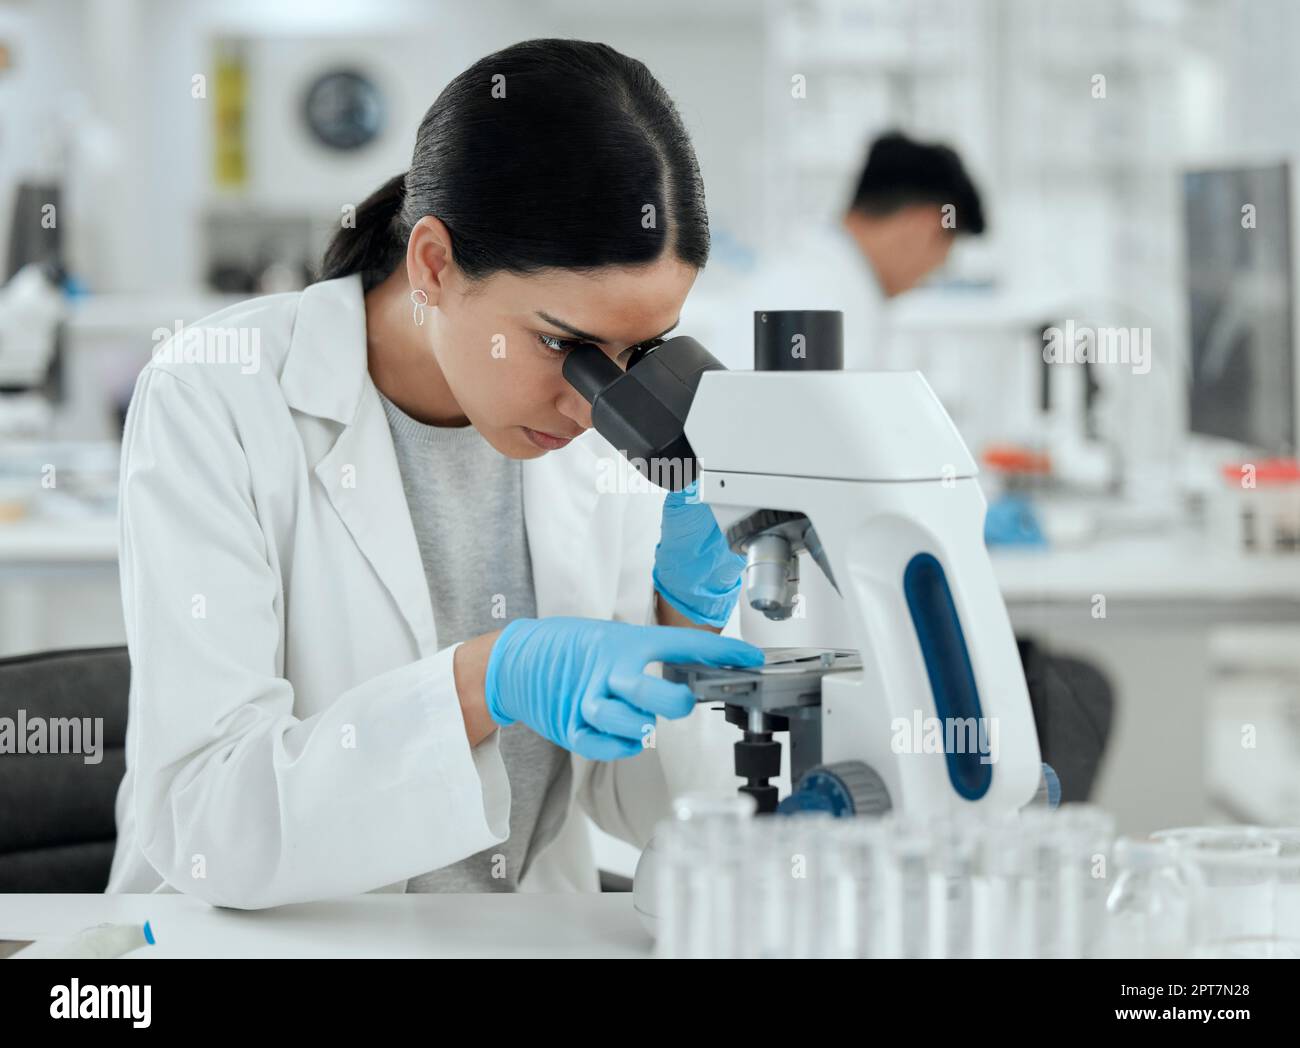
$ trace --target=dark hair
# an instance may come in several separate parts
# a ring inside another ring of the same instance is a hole
[[[672,100],[643,64],[601,43],[560,39],[540,39],[518,43],[481,59],[447,85],[420,121],[410,171],[388,181],[358,207],[354,228],[340,228],[325,251],[320,280],[361,273],[367,290],[388,276],[404,256],[412,227],[426,214],[439,217],[451,232],[453,259],[470,280],[499,271],[526,273],[552,267],[581,270],[652,262],[668,249],[686,263],[702,268],[709,253],[709,233],[702,181],[692,145]]]
[[[979,194],[956,152],[945,145],[919,143],[898,132],[890,132],[877,139],[871,146],[867,160],[854,192],[849,208],[873,215],[886,215],[916,203],[952,204],[956,212],[955,232],[978,235],[985,231],[985,219]]]

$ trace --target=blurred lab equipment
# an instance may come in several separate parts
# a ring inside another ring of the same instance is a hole
[[[1183,179],[1183,197],[1187,303],[1190,331],[1189,426],[1192,434],[1229,441],[1276,455],[1296,450],[1296,387],[1293,235],[1291,208],[1293,172],[1286,163],[1266,166],[1187,171]]]
[[[1300,957],[1300,830],[1257,827],[1205,827],[1160,831],[1148,838],[1116,838],[1110,814],[1088,804],[1025,808],[1019,813],[835,818],[826,812],[750,817],[740,810],[686,803],[656,831],[656,911],[657,955],[669,958],[1067,958]]]
[[[1219,818],[1242,824],[1280,826],[1300,824],[1300,784],[1295,773],[1300,764],[1300,633],[1293,620],[1221,627],[1209,637],[1210,670],[1206,708],[1204,775],[1211,807]]]
[[[61,273],[54,264],[33,262],[26,265],[0,289],[0,436],[7,440],[47,436],[56,405],[62,400],[63,388],[64,297],[60,287]],[[12,514],[0,508],[0,519],[8,519]],[[0,502],[10,501],[0,494]]]
[[[44,386],[54,365],[59,324],[64,314],[63,298],[56,269],[51,265],[33,262],[23,267],[0,290],[0,394],[20,392]]]
[[[1115,843],[1114,862],[1120,872],[1107,900],[1106,955],[1111,958],[1186,957],[1196,941],[1195,921],[1204,888],[1199,871],[1171,842],[1155,838],[1124,837]]]
[[[60,185],[53,181],[23,181],[15,189],[10,228],[7,262],[5,277],[10,280],[32,263],[59,268],[63,265],[63,237],[58,217],[63,195]]]
[[[320,254],[318,231],[306,215],[232,207],[224,203],[212,207],[202,220],[201,227],[205,251],[206,281],[211,289],[226,294],[271,294],[300,289],[316,278],[312,259]]]
[[[591,402],[594,428],[650,479],[676,490],[698,474],[699,489],[732,549],[746,557],[745,600],[774,624],[804,617],[811,649],[748,670],[665,663],[664,678],[689,684],[699,700],[724,703],[727,719],[745,733],[735,748],[735,770],[763,813],[777,810],[781,747],[774,734],[789,732],[793,807],[863,814],[894,809],[909,814],[1010,812],[1031,801],[1044,775],[1024,671],[983,540],[985,502],[975,478],[976,466],[946,412],[920,373],[844,372],[841,327],[834,311],[758,311],[754,313],[755,371],[728,371],[695,340],[682,335],[649,349],[623,371],[596,347],[578,347],[564,359],[564,377]],[[800,555],[822,583],[815,599],[802,600]],[[929,747],[921,737],[938,725],[942,744]]]
[[[1074,490],[1100,494],[1114,491],[1122,475],[1116,448],[1100,439],[1098,417],[1102,387],[1097,378],[1100,328],[1089,327],[1074,314],[1043,325],[1037,333],[1037,346],[1041,351],[1038,404],[1044,444],[1051,452],[1051,473],[1055,481]],[[1051,347],[1059,347],[1063,360],[1052,356]],[[1129,328],[1118,329],[1128,338]]]
[[[1188,425],[1191,433],[1202,445],[1231,449],[1232,460],[1220,468],[1221,483],[1208,490],[1210,536],[1234,553],[1293,553],[1300,549],[1300,468],[1293,457],[1297,447],[1297,379],[1293,199],[1296,175],[1289,163],[1258,166],[1192,170],[1183,175],[1186,298],[1190,340],[1189,358]]]
[[[1214,827],[1210,826],[1160,830],[1152,836],[1173,846],[1180,856],[1195,868],[1204,885],[1198,899],[1193,955],[1210,958],[1300,958],[1300,829],[1251,826]]]
[[[985,522],[985,541],[990,547],[1001,546],[1041,547],[1047,545],[1047,539],[1032,497],[1033,491],[1051,476],[1052,462],[1050,455],[1014,445],[997,444],[985,448],[982,456],[984,463],[1001,481],[1001,492],[991,496]]]
[[[756,803],[753,797],[738,793],[717,794],[702,792],[693,792],[673,799],[674,818],[681,821],[708,819],[721,824],[751,818],[756,812]],[[660,899],[659,873],[663,861],[653,836],[642,851],[633,876],[633,905],[645,929],[653,936],[657,936],[659,927]]]
[[[155,945],[155,940],[150,921],[145,921],[143,925],[103,923],[84,930],[71,937],[35,941],[12,955],[12,959],[86,958],[101,959],[118,957],[146,945]]]
[[[990,502],[985,524],[985,541],[990,546],[1046,546],[1046,539],[1031,501],[1023,496],[1005,494]]]
[[[1056,811],[1037,808],[1010,814],[955,814],[922,820],[895,812],[883,817],[837,819],[825,813],[745,818],[734,812],[688,812],[662,825],[655,837],[662,858],[658,871],[658,956],[668,958],[1041,958],[1098,956],[1101,950],[1108,857],[1114,833],[1110,815],[1088,805],[1067,805]]]
[[[1224,465],[1221,470],[1222,482],[1211,496],[1208,514],[1210,526],[1215,538],[1227,549],[1235,552],[1264,554],[1300,552],[1300,463],[1293,459],[1269,458],[1256,462],[1245,462]]]

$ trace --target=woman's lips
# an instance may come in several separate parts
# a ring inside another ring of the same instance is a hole
[[[568,437],[560,437],[534,430],[524,425],[523,430],[530,441],[543,450],[557,450],[566,446],[574,438]]]

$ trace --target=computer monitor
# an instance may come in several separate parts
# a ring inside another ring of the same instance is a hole
[[[1184,214],[1190,341],[1189,427],[1193,433],[1222,439],[1271,453],[1294,454],[1296,447],[1296,378],[1291,170],[1287,163],[1268,166],[1189,171],[1184,173]]]

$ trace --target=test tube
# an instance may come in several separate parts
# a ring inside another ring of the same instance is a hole
[[[929,945],[927,956],[933,958],[967,958],[975,956],[975,892],[979,855],[979,843],[984,830],[981,819],[976,816],[965,820],[945,819],[935,824],[930,837],[928,923]]]
[[[1104,952],[1105,906],[1112,879],[1110,875],[1115,832],[1114,817],[1095,805],[1069,802],[1056,811],[1057,827],[1063,851],[1062,882],[1062,957],[1096,958]]]
[[[882,930],[882,946],[885,956],[912,959],[927,958],[932,948],[931,923],[933,918],[930,879],[930,860],[933,844],[931,823],[892,813],[885,821],[887,836],[881,885],[886,907],[886,922]]]
[[[828,912],[825,919],[831,927],[828,952],[831,956],[863,959],[885,957],[884,929],[887,921],[883,868],[886,861],[887,831],[880,817],[838,819],[831,830],[836,840],[825,889],[824,899]]]
[[[660,866],[656,879],[657,911],[660,915],[656,949],[657,956],[681,958],[729,957],[738,955],[743,927],[740,884],[746,830],[756,808],[752,798],[738,794],[688,794],[674,801],[674,818],[658,826],[654,840]]]

